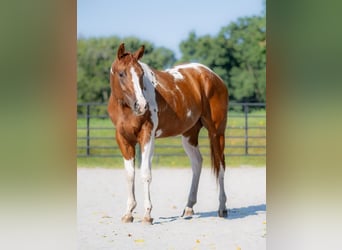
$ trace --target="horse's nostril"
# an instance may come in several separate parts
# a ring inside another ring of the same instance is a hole
[[[135,102],[134,105],[134,109],[137,110],[138,110],[139,106],[138,102]]]

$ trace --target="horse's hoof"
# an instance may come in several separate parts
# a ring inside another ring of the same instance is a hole
[[[148,217],[144,217],[142,221],[143,224],[148,225],[152,225],[153,219],[154,218]]]
[[[121,219],[122,222],[125,223],[132,223],[134,218],[133,217],[132,215],[124,215]]]
[[[184,219],[188,219],[192,218],[192,217],[194,214],[194,212],[192,208],[186,207],[183,212],[182,216]]]
[[[226,209],[222,210],[219,210],[218,212],[218,216],[224,218],[226,218],[228,215],[228,210]]]

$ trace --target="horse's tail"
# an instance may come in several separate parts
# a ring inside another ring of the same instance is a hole
[[[213,71],[209,70],[207,76],[204,81],[203,88],[205,92],[207,108],[209,107],[209,111],[204,113],[205,118],[203,119],[204,125],[207,129],[210,142],[211,160],[211,167],[213,172],[218,180],[221,167],[225,170],[225,159],[224,155],[225,139],[225,132],[227,121],[228,104],[229,100],[228,90],[222,79],[216,74]]]
[[[223,91],[225,90],[223,97],[220,101],[221,105],[215,108],[211,106],[211,114],[216,114],[211,117],[212,122],[208,124],[207,128],[208,130],[208,134],[210,143],[211,159],[211,167],[217,179],[218,179],[221,167],[225,170],[225,157],[224,153],[225,145],[225,133],[227,121],[228,117],[227,118],[228,106],[228,94],[227,90],[224,85]]]
[[[224,140],[224,135],[218,135],[212,131],[209,130],[208,132],[210,144],[211,158],[211,167],[216,177],[216,179],[218,179],[221,166],[223,167],[223,170],[225,170],[225,157],[223,151],[224,150],[221,145],[225,143],[219,140]]]

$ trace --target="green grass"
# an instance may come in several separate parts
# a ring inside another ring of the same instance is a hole
[[[90,128],[102,128],[100,129],[90,129],[90,136],[91,137],[90,146],[111,147],[116,148],[105,148],[91,149],[90,153],[104,155],[115,154],[115,157],[77,157],[77,165],[84,167],[95,167],[97,166],[110,168],[123,166],[123,162],[119,148],[118,148],[114,137],[115,133],[114,127],[109,119],[102,119],[92,118],[90,121]],[[156,140],[155,153],[153,160],[153,167],[163,166],[172,167],[185,167],[190,165],[189,160],[184,151],[181,144],[181,138],[179,137],[165,138]],[[266,131],[265,127],[266,125],[265,110],[260,110],[249,113],[248,122],[248,126],[251,127],[261,126],[263,128],[249,128],[248,132],[249,136],[266,136]],[[226,131],[226,137],[232,136],[233,137],[240,136],[244,137],[245,133],[244,124],[245,126],[245,119],[242,113],[232,112],[229,113],[228,122],[228,127]],[[266,156],[226,156],[226,165],[231,167],[243,165],[266,166]],[[209,142],[206,129],[202,128],[200,135],[199,143],[204,162],[203,166],[210,166],[210,155]],[[242,148],[233,148],[229,146],[244,146],[245,138],[226,138],[226,145],[225,154],[244,154],[246,149]],[[77,122],[77,146],[86,146],[86,140],[78,138],[81,137],[86,137],[86,130],[81,128],[86,128],[86,119],[80,118]],[[266,146],[266,138],[249,138],[247,143],[251,146]],[[266,154],[266,148],[249,148],[249,154]],[[86,154],[86,149],[78,149],[77,151],[78,155]],[[107,137],[101,139],[93,137]],[[250,117],[256,115],[261,117]]]

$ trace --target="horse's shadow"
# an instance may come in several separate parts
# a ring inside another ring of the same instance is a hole
[[[247,207],[243,207],[237,208],[228,209],[228,217],[224,218],[230,220],[239,219],[258,214],[258,212],[265,212],[266,210],[266,204],[262,204],[258,205],[252,205]],[[216,217],[218,216],[218,212],[216,211],[211,211],[207,212],[199,212],[194,215],[198,215],[198,218]]]
[[[239,219],[244,218],[249,216],[258,215],[259,212],[266,212],[266,204],[261,204],[259,205],[253,205],[246,207],[228,209],[228,217],[227,217],[223,219],[230,220]],[[218,217],[218,212],[216,211],[209,211],[207,212],[197,212],[193,217],[183,218],[180,216],[165,217],[161,217],[160,216],[159,221],[154,224],[162,224],[171,222],[175,221],[179,219],[188,219],[203,218],[214,217]]]

